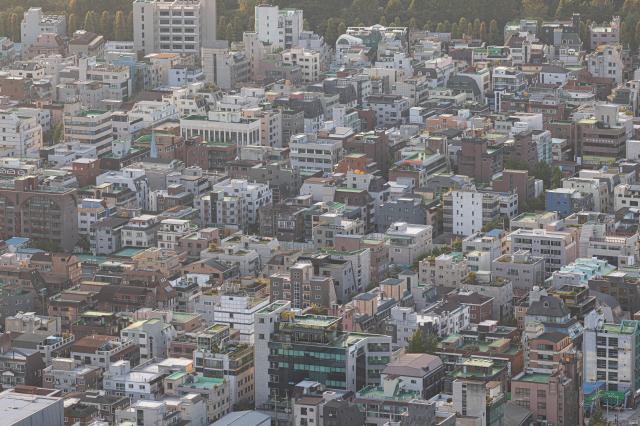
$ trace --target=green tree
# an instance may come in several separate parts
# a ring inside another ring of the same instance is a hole
[[[127,36],[125,18],[123,10],[118,10],[115,15],[113,35],[114,35],[114,39],[119,41],[126,40]]]
[[[86,13],[83,28],[86,31],[93,32],[98,32],[96,14],[93,10],[90,10]]]
[[[20,19],[18,13],[11,13],[9,16],[9,31],[10,37],[12,41],[21,41],[21,36]]]
[[[522,0],[522,9],[524,17],[531,18],[543,18],[548,16],[549,10],[547,3],[545,1],[537,0]]]
[[[421,353],[434,354],[438,347],[438,340],[436,336],[430,334],[426,336],[423,335],[421,330],[422,329],[418,328],[411,337],[406,348],[406,353]]]
[[[393,17],[404,16],[405,11],[401,0],[389,0],[384,10],[384,14],[389,17]]]
[[[571,13],[571,7],[570,0],[560,0],[556,9],[556,10],[555,14],[556,18],[563,18],[567,16]]]
[[[436,31],[437,33],[441,33],[445,32],[445,28],[443,23],[441,22],[439,22],[436,27]]]
[[[111,15],[109,11],[106,10],[101,13],[99,24],[100,29],[100,33],[105,37],[105,39],[109,40],[113,39],[113,24]]]
[[[78,28],[77,15],[74,13],[70,13],[67,20],[67,34],[72,35]]]
[[[482,21],[480,25],[480,27],[479,38],[483,41],[487,42],[488,40],[488,36],[486,22],[484,21]]]
[[[492,19],[490,22],[489,27],[489,32],[488,36],[490,44],[496,45],[500,43],[501,36],[498,28],[498,24],[496,20]]]
[[[61,142],[63,138],[64,130],[64,126],[62,121],[54,125],[52,139],[52,144],[57,144]]]

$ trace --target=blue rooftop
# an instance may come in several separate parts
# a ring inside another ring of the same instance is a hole
[[[21,237],[13,237],[4,241],[9,246],[18,246],[23,245],[29,242],[30,240],[29,238]]]

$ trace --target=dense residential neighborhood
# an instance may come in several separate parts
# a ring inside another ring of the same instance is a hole
[[[7,6],[0,16],[0,425],[33,426],[420,426],[528,426],[636,425],[640,424],[640,26],[639,1],[595,1],[582,13],[575,0],[543,1],[495,1],[495,10],[478,11],[477,19],[444,20],[432,0],[355,0],[332,11],[333,0],[313,5],[303,1],[129,0],[94,6],[72,0],[56,13],[58,0]]]

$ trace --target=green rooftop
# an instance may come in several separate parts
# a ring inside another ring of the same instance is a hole
[[[607,333],[628,334],[633,334],[637,332],[638,328],[638,321],[634,320],[624,320],[619,324],[614,324],[606,323],[602,326],[602,330]]]
[[[131,247],[126,247],[122,249],[113,254],[113,256],[118,257],[130,258],[139,253],[147,249],[145,248]]]
[[[550,374],[538,373],[525,373],[520,377],[513,380],[520,381],[529,382],[542,384],[546,384],[548,383],[551,376]]]

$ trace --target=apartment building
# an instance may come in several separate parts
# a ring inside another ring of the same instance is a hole
[[[42,185],[35,176],[25,176],[3,183],[0,187],[0,235],[5,239],[15,236],[27,237],[36,240],[49,241],[67,251],[72,251],[78,239],[78,213],[77,209],[78,199],[75,189],[51,187]]]
[[[21,25],[21,44],[26,47],[35,43],[40,35],[45,34],[54,34],[58,36],[66,36],[66,15],[56,15],[44,14],[41,7],[31,7],[24,13]]]
[[[319,52],[303,48],[292,48],[282,52],[282,60],[284,65],[300,68],[302,81],[306,83],[315,83],[320,79],[321,67],[321,58]]]
[[[190,221],[181,219],[165,219],[160,222],[160,226],[157,231],[157,243],[159,248],[164,249],[176,250],[179,244],[181,238],[185,237],[193,231]]]
[[[380,374],[391,359],[391,336],[362,333],[351,333],[339,331],[341,319],[337,317],[312,315],[298,315],[291,311],[291,304],[287,301],[275,301],[256,314],[256,332],[255,355],[256,375],[255,379],[256,407],[282,400],[292,394],[293,386],[303,380],[314,380],[336,389],[355,391],[368,384],[380,384]],[[356,357],[348,355],[356,351],[364,355]]]
[[[386,232],[385,235],[389,249],[389,255],[390,263],[401,265],[411,265],[421,256],[429,252],[432,246],[432,225],[424,225],[408,224],[404,222],[397,222],[392,224]]]
[[[290,154],[290,163],[292,168],[300,170],[309,171],[319,170],[323,172],[327,172],[332,171],[334,167],[343,157],[343,144],[341,139],[328,137],[329,138],[322,137],[312,134],[299,134],[291,137],[289,144]]]
[[[214,191],[220,191],[224,193],[226,197],[239,197],[245,201],[246,211],[247,223],[253,225],[257,224],[260,209],[272,204],[272,192],[269,185],[260,183],[250,183],[246,180],[238,179],[228,179],[215,184],[212,189]]]
[[[289,268],[289,274],[275,274],[270,276],[270,292],[271,301],[280,300],[286,300],[291,301],[293,309],[303,309],[315,305],[326,308],[329,308],[337,302],[335,289],[331,277],[315,276],[313,263],[304,261],[306,262],[298,262]]]
[[[176,337],[177,333],[173,325],[169,324],[158,318],[152,318],[150,319],[137,321],[120,331],[121,340],[132,340],[137,343],[140,349],[140,359],[142,363],[153,359],[163,359],[167,357],[167,352],[170,342]]]
[[[17,109],[9,109],[7,110],[0,110],[0,127],[2,130],[2,139],[0,142],[0,152],[2,156],[19,158],[24,157],[37,157],[37,153],[43,146],[43,129],[36,117],[21,112]]]
[[[131,219],[122,229],[121,234],[121,239],[123,247],[137,247],[146,248],[156,246],[157,238],[157,232],[160,227],[158,217],[154,215],[141,215]]]
[[[631,402],[630,395],[634,395],[640,387],[640,378],[637,373],[640,369],[637,344],[637,340],[640,333],[640,323],[635,320],[623,320],[619,323],[610,323],[605,321],[595,310],[586,315],[582,351],[583,351],[584,383],[594,383],[598,381],[606,382],[606,389],[620,394],[624,402],[619,405],[628,406]]]
[[[575,261],[578,254],[578,244],[577,237],[573,231],[569,230],[557,230],[536,229],[532,230],[522,229],[518,229],[510,234],[511,242],[511,250],[512,254],[523,250],[528,251],[531,255],[544,258],[545,266],[545,277],[547,278],[551,276],[553,272],[560,270],[562,266],[566,265]]]
[[[529,251],[518,251],[511,254],[505,254],[492,261],[491,268],[492,277],[500,278],[511,281],[514,288],[530,290],[534,286],[543,286],[545,275],[545,262],[543,257],[531,255]]]
[[[280,9],[277,5],[261,4],[255,6],[255,32],[259,41],[264,44],[272,46],[273,49],[290,49],[299,45],[300,36],[303,31],[303,11],[296,9]]]
[[[466,260],[462,253],[458,252],[453,252],[446,254],[442,254],[436,257],[431,256],[424,259],[419,262],[418,271],[419,282],[428,286],[440,286],[457,288],[461,286],[462,282],[469,272],[469,268]]]
[[[586,59],[588,71],[595,77],[607,78],[611,78],[615,80],[616,84],[621,84],[623,80],[624,63],[623,56],[623,48],[621,44],[617,43],[618,44],[605,44],[597,46],[593,52],[587,55]]]
[[[217,0],[136,0],[133,4],[134,50],[147,54],[161,52],[192,54],[198,54],[201,47],[208,47],[217,39],[216,35],[217,15],[216,8]]]
[[[65,114],[63,119],[64,125],[64,136],[65,142],[72,143],[80,143],[89,145],[95,147],[98,156],[105,156],[111,152],[113,137],[112,113],[110,111],[94,110],[83,110],[78,113],[72,114]]]

